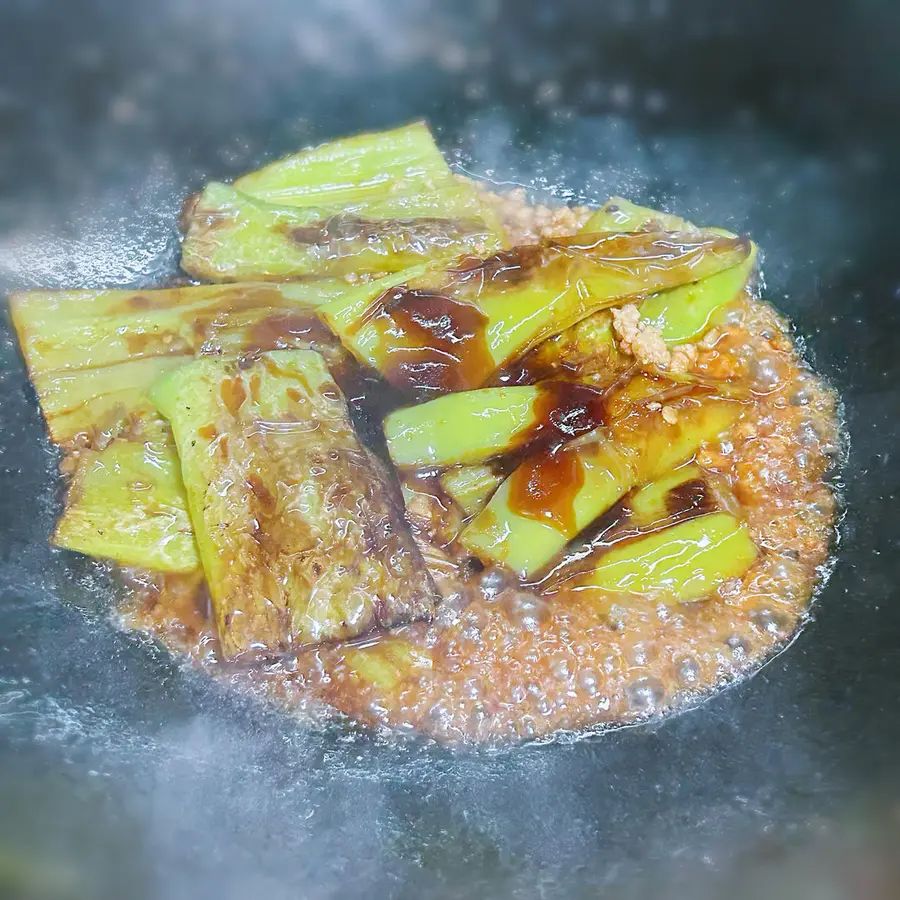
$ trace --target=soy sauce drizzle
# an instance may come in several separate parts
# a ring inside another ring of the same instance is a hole
[[[511,510],[522,517],[544,522],[554,527],[569,538],[574,537],[578,530],[574,505],[574,500],[584,483],[584,470],[577,451],[564,445],[550,451],[530,456],[515,470],[509,480],[510,486],[508,503]]]
[[[606,420],[606,392],[582,383],[557,380],[542,383],[537,386],[538,396],[532,409],[537,422],[530,430],[523,444],[532,452],[540,450],[550,450],[568,441],[594,430]]]
[[[446,393],[475,388],[481,385],[494,369],[495,364],[488,347],[486,332],[487,316],[474,305],[457,300],[443,292],[411,288],[402,285],[387,290],[375,300],[360,321],[359,327],[372,322],[382,337],[382,345],[389,347],[383,354],[380,367],[387,381],[395,387],[410,391],[419,399],[426,399]]]
[[[584,473],[577,449],[567,444],[574,439],[595,430],[606,419],[606,393],[588,385],[563,381],[551,381],[540,384],[534,410],[537,421],[526,438],[527,454],[510,477],[509,503],[511,510],[521,516],[551,524],[568,537],[574,537],[578,530],[574,506],[575,499],[584,482]]]

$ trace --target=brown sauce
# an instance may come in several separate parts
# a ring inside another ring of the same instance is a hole
[[[313,311],[300,313],[296,312],[273,312],[252,326],[249,333],[248,350],[262,352],[270,350],[295,348],[304,343],[327,345],[335,342],[334,337]]]
[[[230,415],[237,416],[239,410],[241,406],[247,398],[247,392],[240,377],[222,379],[220,390],[223,402]]]
[[[247,483],[251,493],[256,501],[256,507],[262,517],[269,518],[274,515],[277,509],[277,497],[271,492],[257,473],[251,472],[247,478]]]
[[[528,458],[519,465],[510,477],[509,505],[511,510],[521,516],[551,524],[568,537],[574,537],[577,531],[574,501],[584,482],[584,471],[577,452],[563,445],[551,451],[538,453]]]
[[[486,282],[495,286],[504,285],[517,285],[529,281],[538,269],[544,267],[552,254],[552,246],[542,245],[522,246],[500,251],[485,259],[471,258],[459,264],[451,272],[452,283],[458,286],[468,284],[475,285],[479,290]]]
[[[536,422],[524,441],[532,449],[551,448],[592,431],[605,422],[606,410],[605,393],[589,385],[563,381],[549,381],[538,385],[538,397],[533,409]]]
[[[422,398],[480,386],[495,367],[486,340],[486,317],[477,307],[457,300],[443,293],[412,289],[401,286],[388,290],[373,303],[360,325],[372,322],[382,335],[389,333],[391,348],[380,367],[389,383],[400,389],[409,391]]]
[[[389,458],[382,426],[385,417],[392,411],[409,403],[409,396],[385,381],[371,368],[361,365],[349,353],[340,353],[338,359],[328,358],[331,372],[347,403],[354,428],[361,441],[385,460]]]
[[[512,510],[521,516],[553,525],[569,538],[574,537],[577,532],[574,502],[584,482],[584,472],[577,453],[565,447],[566,443],[595,430],[607,420],[607,392],[581,383],[553,380],[538,384],[538,397],[534,406],[535,423],[522,438],[520,452],[504,461],[511,472],[509,503]]]
[[[314,345],[318,348],[334,348],[338,341],[311,307],[305,309],[286,299],[277,287],[269,285],[217,285],[213,288],[192,288],[132,294],[110,308],[108,315],[128,317],[136,312],[164,312],[170,314],[120,333],[131,358],[171,355],[218,354],[232,351],[238,345],[246,354]]]
[[[696,516],[707,514],[716,508],[716,503],[705,480],[697,479],[680,484],[669,491],[666,496],[666,510],[671,520],[683,521]]]

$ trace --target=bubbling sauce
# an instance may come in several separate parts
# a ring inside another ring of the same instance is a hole
[[[484,564],[453,542],[465,519],[442,491],[436,471],[406,475],[407,516],[421,554],[443,598],[434,619],[344,643],[322,644],[249,669],[220,663],[205,588],[197,576],[165,576],[129,571],[121,614],[127,627],[145,630],[207,672],[317,720],[340,711],[365,724],[398,732],[414,731],[444,742],[501,742],[631,722],[687,705],[715,688],[748,673],[789,640],[806,619],[810,600],[826,569],[836,521],[836,500],[829,479],[840,453],[837,397],[803,362],[783,321],[770,306],[745,293],[731,304],[723,321],[690,348],[687,387],[676,385],[646,398],[634,416],[675,416],[672,399],[710,384],[727,385],[742,395],[747,411],[725,435],[702,445],[693,460],[703,475],[678,484],[665,498],[666,523],[682,522],[720,507],[744,520],[760,554],[743,576],[728,579],[702,601],[671,605],[652,597],[612,597],[604,608],[572,588],[573,576],[599,550],[635,539],[626,497],[571,544],[566,559],[534,583],[525,583],[500,567]],[[538,423],[524,441],[510,485],[510,505],[522,516],[544,517],[574,537],[572,496],[581,476],[579,459],[566,442],[588,434],[610,416],[604,389],[560,381],[558,368],[541,388]],[[475,307],[447,310],[446,297],[397,288],[380,297],[369,314],[381,326],[426,333],[437,352],[427,359],[401,353],[387,364],[396,387],[422,386],[436,394],[456,389],[455,372],[475,380],[491,369]],[[379,444],[381,418],[404,397],[350,367],[338,379],[348,396],[357,432]],[[507,219],[513,240],[570,236],[583,224],[588,211],[570,209],[541,225],[521,197],[485,195]],[[456,279],[516,279],[528,260],[497,255],[489,262],[461,266]],[[625,353],[614,376],[627,379],[640,363]],[[532,383],[539,374],[521,366],[506,383]],[[267,320],[265,344],[278,342]]]

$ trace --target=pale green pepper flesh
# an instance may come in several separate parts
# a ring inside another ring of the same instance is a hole
[[[78,370],[57,370],[31,375],[50,434],[55,443],[65,446],[82,439],[91,442],[96,435],[115,436],[120,433],[125,422],[145,420],[153,414],[153,406],[147,395],[148,387],[165,374],[174,370],[184,363],[184,359],[176,356],[164,356],[139,359],[101,368]]]
[[[305,333],[322,334],[326,332],[313,313],[315,307],[349,290],[348,283],[338,280],[323,280],[287,285],[261,284],[207,285],[144,291],[109,290],[99,291],[29,292],[12,295],[11,310],[21,345],[33,372],[54,370],[101,367],[152,356],[237,352],[242,349],[277,349],[266,345],[275,329],[282,330],[285,341]]]
[[[134,440],[117,439],[100,451],[88,451],[81,457],[69,488],[66,507],[56,526],[52,542],[56,546],[128,565],[165,572],[186,573],[199,570],[200,562],[194,540],[178,458],[168,428],[161,424],[150,433]]]
[[[313,312],[316,305],[341,295],[349,286],[338,280],[320,280],[292,285],[245,284],[193,286],[158,290],[38,291],[15,293],[10,298],[11,316],[53,440],[64,445],[99,432],[115,436],[126,421],[141,420],[152,408],[145,392],[155,380],[183,363],[184,358],[200,354],[234,356],[242,352],[289,348],[336,346],[336,340]]]
[[[423,214],[407,218],[391,218],[384,215],[364,220],[319,209],[272,205],[248,196],[227,185],[212,182],[192,205],[183,246],[182,267],[193,276],[221,281],[276,280],[304,277],[338,277],[361,274],[376,275],[401,271],[427,259],[446,260],[465,254],[483,255],[502,246],[502,237],[480,218],[440,218]],[[468,190],[454,182],[428,203],[438,209],[457,206],[453,195]]]
[[[698,281],[655,294],[639,304],[643,324],[658,327],[666,344],[675,345],[694,340],[707,330],[715,313],[739,295],[749,281],[756,263],[757,249],[754,244],[751,254],[741,265]],[[594,213],[582,229],[583,233],[623,231],[649,231],[696,230],[696,226],[679,217],[637,205],[615,196]],[[718,229],[709,229],[725,236],[732,236],[729,232]]]
[[[385,693],[393,692],[406,680],[432,668],[433,662],[429,652],[396,635],[388,635],[367,646],[347,646],[341,649],[341,663],[339,668],[344,668],[353,679],[372,689]]]
[[[751,277],[756,264],[757,250],[754,244],[751,255],[739,265],[696,282],[653,295],[642,302],[640,306],[641,319],[644,324],[657,327],[666,343],[670,345],[677,345],[691,341],[701,336],[709,327],[716,312],[739,296]]]
[[[331,141],[288,156],[238,178],[233,185],[243,193],[269,203],[301,207],[332,207],[340,211],[361,214],[373,211],[398,216],[422,214],[445,215],[460,212],[443,206],[421,206],[431,202],[433,193],[459,180],[450,170],[425,122],[415,122],[392,130],[364,133]]]
[[[636,410],[611,421],[609,427],[615,444],[624,449],[636,462],[638,473],[637,485],[646,484],[657,479],[691,459],[702,443],[713,440],[733,426],[746,409],[742,403],[715,397],[696,397],[690,396],[667,404],[677,415],[673,423],[666,421],[660,413],[649,413],[645,410]]]
[[[704,476],[703,470],[695,464],[687,464],[656,480],[637,491],[628,501],[630,526],[642,528],[651,526],[668,518],[670,514],[669,498],[672,491],[684,485],[703,480]]]
[[[445,492],[460,508],[465,516],[471,516],[481,511],[503,480],[502,476],[496,473],[488,465],[469,465],[448,469],[441,475],[440,482]]]
[[[621,197],[612,197],[592,215],[581,229],[581,233],[652,231],[690,231],[696,229],[691,223],[679,217],[635,204]]]
[[[538,387],[491,388],[448,395],[418,405],[397,410],[385,418],[384,429],[391,458],[396,466],[420,468],[475,464],[515,449],[537,423],[537,405],[541,392]]]

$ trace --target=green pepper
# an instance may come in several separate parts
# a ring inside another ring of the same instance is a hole
[[[610,424],[611,438],[569,443],[553,453],[542,452],[526,459],[500,486],[486,507],[470,522],[459,538],[462,545],[479,557],[503,563],[521,575],[531,577],[554,559],[571,540],[633,487],[647,483],[690,459],[704,441],[711,440],[734,424],[744,410],[741,404],[716,398],[681,397],[669,405],[677,413],[674,424],[666,421],[660,412],[638,411],[624,413]]]
[[[583,378],[602,383],[612,380],[631,364],[631,358],[620,352],[617,346],[612,325],[612,316],[609,310],[602,310],[578,322],[562,332],[542,342],[523,358],[511,373],[514,378],[521,374],[528,383],[556,376]]]
[[[592,215],[581,229],[582,233],[591,234],[601,232],[674,231],[695,231],[695,226],[683,219],[673,215],[637,205],[621,197],[612,197]]]
[[[714,314],[738,295],[751,277],[757,259],[757,247],[753,245],[751,254],[742,264],[694,282],[660,292],[644,300],[640,306],[642,324],[658,327],[666,344],[675,345],[693,340],[706,331]],[[681,218],[630,203],[622,198],[614,197],[598,209],[582,229],[583,233],[634,231],[694,231],[697,227]],[[718,229],[708,229],[725,237],[733,236],[729,232]]]
[[[478,463],[515,449],[531,432],[538,423],[541,389],[536,386],[492,388],[447,395],[422,404],[394,411],[385,418],[384,429],[391,458],[396,466],[419,468]]]
[[[425,124],[417,123],[396,130],[355,136],[306,150],[239,178],[232,187],[214,181],[185,205],[182,267],[191,274],[215,280],[281,279],[314,275],[380,274],[399,271],[422,261],[488,253],[504,245],[505,236],[496,212],[482,200],[474,184],[451,173]]]
[[[49,432],[53,441],[65,447],[100,434],[114,437],[120,433],[125,423],[143,420],[153,415],[153,406],[147,396],[147,390],[154,381],[183,364],[184,358],[173,356],[138,359],[95,369],[71,370],[64,369],[32,374],[32,379]]]
[[[442,215],[441,208],[429,206],[434,192],[439,192],[450,183],[460,183],[473,191],[478,188],[451,172],[426,123],[418,121],[389,130],[363,133],[341,138],[292,154],[236,179],[234,186],[243,193],[268,203],[300,207],[326,207],[363,214],[370,210],[408,216],[427,214]],[[459,195],[464,206],[452,210],[453,214],[464,212],[469,206],[468,191]]]
[[[544,568],[570,540],[613,504],[635,484],[636,478],[631,461],[606,442],[596,441],[575,448],[567,445],[550,454],[541,454],[526,460],[498,488],[489,502],[461,533],[459,540],[464,547],[478,557],[504,564],[520,575],[528,577]],[[535,489],[529,490],[530,482],[535,482]]]
[[[96,431],[115,435],[127,420],[142,419],[152,407],[145,392],[158,377],[183,363],[183,358],[199,354],[235,356],[243,352],[298,347],[336,348],[336,340],[315,314],[314,307],[327,298],[334,299],[349,287],[345,282],[327,279],[289,285],[249,284],[193,286],[159,290],[35,291],[13,294],[9,300],[12,319],[53,440],[64,445]]]
[[[650,595],[670,605],[703,599],[725,580],[743,575],[757,559],[757,549],[747,529],[735,518],[725,513],[715,513],[687,521],[619,545],[604,553],[593,570],[574,584],[573,589],[580,593],[599,590],[609,594]]]
[[[245,362],[201,358],[182,367],[153,387],[152,398],[171,425],[177,446],[197,544],[209,587],[221,645],[227,658],[246,652],[280,653],[298,644],[351,637],[369,629],[430,616],[436,595],[394,502],[387,476],[355,436],[345,401],[320,356],[312,351],[274,351]]]
[[[349,645],[341,649],[341,664],[354,680],[383,693],[388,693],[397,689],[403,681],[421,672],[432,668],[433,662],[429,652],[396,635],[385,635],[367,646]]]
[[[346,282],[331,279],[287,285],[259,284],[205,285],[156,290],[132,291],[127,290],[24,292],[10,296],[11,314],[31,372],[100,367],[151,356],[192,355],[203,351],[226,353],[248,349],[277,349],[270,345],[273,332],[279,330],[278,340],[287,341],[305,335],[320,336],[328,334],[313,313],[316,306],[350,289]]]
[[[666,344],[673,345],[689,342],[699,337],[708,329],[716,312],[736,298],[746,286],[754,270],[757,256],[757,249],[754,243],[750,256],[739,265],[696,282],[653,295],[640,304],[641,321],[645,324],[658,327]]]
[[[200,569],[200,562],[194,540],[178,458],[169,429],[162,423],[155,423],[140,439],[117,439],[102,450],[88,451],[81,456],[68,491],[66,506],[57,524],[52,541],[56,546],[129,565],[165,572],[187,573]]]
[[[628,506],[630,511],[629,524],[641,528],[648,527],[665,520],[671,516],[671,498],[673,491],[693,482],[702,482],[704,478],[703,470],[695,464],[688,464],[677,469],[640,489],[629,499]]]
[[[639,296],[719,272],[743,262],[751,252],[749,242],[706,232],[689,234],[625,234],[565,238],[501,253],[485,260],[467,261],[452,268],[428,266],[370,285],[363,285],[350,295],[321,307],[320,313],[345,344],[360,360],[378,369],[391,384],[428,396],[482,387],[500,367],[518,358],[530,348],[599,310]]]

